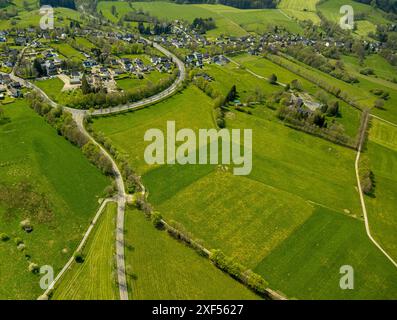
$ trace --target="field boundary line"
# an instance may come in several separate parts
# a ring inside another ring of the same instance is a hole
[[[371,114],[372,117],[376,119],[384,122],[392,126],[397,127],[397,124],[389,121],[378,116]]]
[[[279,12],[290,20],[293,20],[292,17],[291,17],[287,14],[280,8],[278,8],[278,10]]]
[[[38,299],[41,299],[41,297],[49,297],[50,292],[52,291],[57,283],[64,275],[69,269],[75,261],[74,254],[76,252],[78,252],[82,250],[82,249],[85,245],[92,231],[93,230],[102,214],[105,210],[106,205],[111,202],[116,202],[116,200],[111,198],[108,198],[103,201],[94,218],[91,222],[90,225],[85,233],[83,238],[78,247],[71,257],[53,281],[48,288]]]
[[[366,130],[363,130],[361,134],[355,163],[355,167],[357,182],[362,210],[364,217],[365,226],[367,235],[373,243],[388,259],[397,269],[397,263],[379,244],[373,237],[371,233],[368,216],[367,210],[365,202],[365,198],[362,190],[359,172],[359,164],[362,151],[363,145],[365,141]],[[369,123],[369,120],[372,115],[368,112],[366,116],[364,128],[365,127],[366,129]]]

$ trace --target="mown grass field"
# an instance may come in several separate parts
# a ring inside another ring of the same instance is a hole
[[[117,213],[117,203],[109,203],[105,208],[85,247],[82,252],[85,260],[82,264],[74,264],[61,280],[59,284],[56,288],[52,297],[53,300],[115,300],[119,299],[118,290],[116,283],[115,256],[115,234],[116,226],[115,221]]]
[[[372,233],[387,252],[395,259],[397,259],[397,237],[395,232],[397,225],[397,216],[396,212],[397,198],[396,190],[397,186],[397,128],[379,120],[373,119],[370,131],[369,140],[365,154],[370,158],[370,167],[375,176],[375,193],[374,197],[366,197],[366,201]]]
[[[254,300],[259,298],[245,287],[215,267],[205,258],[199,256],[195,251],[170,237],[166,232],[157,230],[150,221],[147,221],[142,213],[135,210],[128,210],[126,217],[126,263],[128,287],[130,291],[130,299],[139,300],[155,299],[164,300],[193,299],[234,300]]]
[[[55,130],[31,110],[23,100],[19,100],[4,107],[6,119],[0,123],[0,233],[4,232],[11,238],[8,242],[0,242],[0,255],[1,259],[0,270],[1,278],[0,299],[36,299],[42,292],[39,286],[40,277],[32,274],[28,270],[27,254],[31,262],[40,265],[52,265],[55,273],[59,272],[76,248],[98,207],[98,199],[102,196],[104,188],[111,182],[87,161],[79,150],[57,134]],[[28,234],[21,229],[20,222],[30,217],[34,232]],[[19,236],[26,246],[25,251],[19,251],[14,241]]]
[[[320,0],[281,0],[277,7],[286,14],[299,20],[310,20],[315,23],[319,23],[320,19],[316,12],[316,6]]]
[[[212,125],[211,117],[202,105],[181,103],[188,96],[190,101],[203,101],[199,93],[190,88],[170,100],[137,112],[108,118],[95,120],[94,129],[105,133],[119,150],[129,155],[131,163],[143,176],[143,180],[150,193],[149,200],[167,220],[174,220],[180,223],[197,238],[202,239],[208,248],[220,248],[227,254],[235,257],[270,281],[272,288],[285,292],[289,297],[306,298],[373,298],[380,289],[384,298],[396,298],[396,273],[389,263],[366,238],[356,186],[354,167],[355,152],[300,132],[289,129],[276,121],[271,110],[258,106],[252,115],[235,112],[227,115],[228,128],[253,128],[253,172],[247,177],[238,177],[231,175],[230,168],[209,166],[164,166],[150,167],[145,165],[143,159],[145,144],[141,143],[145,131],[150,128],[165,128],[165,121],[178,119],[179,127],[207,128]],[[359,290],[347,294],[339,288],[339,267],[351,263],[359,270]],[[311,257],[308,264],[301,267],[306,261],[301,257]],[[298,233],[307,228],[309,236],[305,237],[306,232]],[[292,281],[279,281],[284,276]],[[291,255],[285,250],[291,245]],[[293,246],[295,242],[300,243],[296,250]],[[310,290],[301,291],[311,284]]]

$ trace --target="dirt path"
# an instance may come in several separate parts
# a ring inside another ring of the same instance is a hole
[[[372,242],[388,259],[397,269],[397,263],[378,243],[373,237],[371,233],[368,216],[365,200],[364,194],[362,190],[360,179],[359,170],[359,164],[363,146],[365,141],[366,130],[363,130],[361,135],[356,159],[355,163],[355,167],[357,182],[360,198],[361,205],[364,218],[366,231],[367,235]],[[370,118],[372,115],[368,113],[365,119],[364,127],[367,128],[369,123]],[[378,119],[382,119],[381,118],[374,116]]]

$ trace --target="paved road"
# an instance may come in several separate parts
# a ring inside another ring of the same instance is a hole
[[[53,101],[44,91],[34,84],[15,75],[16,66],[10,74],[11,80],[18,81],[27,87],[36,90],[46,101],[52,107],[63,107],[64,110],[72,114],[73,118],[76,122],[81,132],[87,136],[92,142],[98,146],[111,162],[115,176],[118,193],[117,199],[118,207],[116,230],[116,244],[117,272],[120,296],[120,300],[128,300],[128,294],[125,267],[124,245],[124,226],[125,208],[127,197],[124,182],[120,171],[116,163],[109,153],[98,143],[94,139],[86,130],[84,126],[84,117],[90,112],[86,110],[81,110],[65,107]],[[149,105],[169,97],[175,93],[186,77],[186,70],[183,62],[173,54],[158,44],[142,38],[158,50],[168,57],[172,59],[177,66],[179,73],[177,78],[171,86],[165,90],[151,97],[134,103],[95,111],[91,114],[98,116],[136,109],[144,106]],[[59,280],[72,263],[73,258],[71,258],[57,277],[51,288],[53,288],[55,282]],[[18,63],[22,57],[29,45],[21,51]],[[91,225],[88,232],[82,241],[85,241],[92,229]]]

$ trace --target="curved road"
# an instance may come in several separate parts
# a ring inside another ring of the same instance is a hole
[[[124,224],[125,208],[127,197],[124,182],[120,171],[116,163],[109,153],[87,132],[84,126],[84,119],[86,115],[91,114],[86,110],[81,110],[65,107],[55,102],[41,89],[34,84],[15,75],[15,66],[13,71],[9,74],[12,80],[17,81],[23,84],[27,87],[36,90],[46,101],[52,108],[61,107],[72,115],[81,132],[89,138],[94,144],[98,146],[111,162],[115,175],[115,179],[118,192],[117,198],[118,208],[116,230],[116,244],[117,272],[120,296],[120,300],[128,300],[128,294],[125,268],[124,245]],[[106,115],[135,109],[150,105],[173,95],[186,78],[186,71],[184,63],[172,53],[158,44],[143,38],[141,38],[168,57],[176,64],[179,71],[178,77],[170,87],[159,93],[146,99],[133,103],[105,109],[93,111],[92,115],[97,116]],[[51,285],[52,289],[71,263],[70,260],[61,273],[57,277]],[[29,45],[21,51],[18,63],[23,56],[25,51]]]

